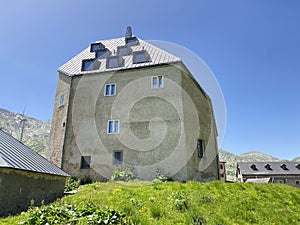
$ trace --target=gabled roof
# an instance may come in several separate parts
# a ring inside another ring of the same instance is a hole
[[[300,163],[295,162],[291,162],[285,161],[287,162],[238,162],[237,165],[240,170],[240,173],[244,175],[300,175]]]
[[[106,63],[106,57],[101,59],[96,59],[100,64],[100,68],[96,70],[88,71],[82,71],[82,60],[95,59],[96,57],[96,53],[91,51],[91,47],[89,46],[69,61],[60,67],[59,67],[58,71],[69,76],[79,75],[120,70],[137,68],[157,65],[164,64],[169,64],[179,62],[181,61],[181,59],[147,42],[137,38],[139,44],[131,46],[126,45],[126,41],[125,37],[123,38],[118,38],[107,40],[98,41],[92,44],[100,43],[108,49],[111,54],[110,56],[117,56],[118,52],[118,47],[123,47],[128,46],[131,50],[131,54],[124,56],[120,56],[124,62],[122,66],[115,68],[107,68]],[[141,63],[133,63],[133,53],[142,51],[146,51],[149,56],[149,61]]]
[[[64,176],[69,176],[69,175],[56,166],[34,151],[17,140],[7,133],[0,129],[0,168],[10,168],[23,170],[28,171]]]

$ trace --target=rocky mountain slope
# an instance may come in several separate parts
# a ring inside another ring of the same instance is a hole
[[[51,121],[40,121],[31,117],[25,116],[26,121],[25,122],[24,132],[23,143],[39,153],[45,156],[46,150],[48,149],[50,133]],[[236,155],[231,153],[224,150],[219,150],[220,157],[220,161],[226,161],[227,179],[234,181],[235,179],[236,163],[239,161],[243,162],[252,161],[283,161],[270,155],[268,155],[255,151],[248,152],[240,155]],[[22,122],[23,117],[21,114],[10,112],[4,109],[0,109],[0,128],[7,132],[19,140],[22,128]],[[300,157],[296,157],[293,161],[300,161]]]
[[[51,121],[42,121],[26,116],[16,113],[14,113],[4,109],[0,109],[0,128],[6,132],[10,134],[17,139],[20,140],[21,133],[22,127],[22,120],[25,119],[25,122],[23,136],[23,143],[42,155],[45,155],[46,150],[48,149],[50,134]]]

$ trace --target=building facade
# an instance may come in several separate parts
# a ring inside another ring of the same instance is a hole
[[[268,183],[281,183],[286,184],[291,186],[300,187],[300,163],[294,162],[237,162],[237,168],[236,177],[238,182],[253,182],[257,183],[261,182]]]
[[[53,201],[62,196],[63,196],[66,177],[69,175],[23,144],[11,136],[0,129],[0,210],[0,217],[19,213],[25,210],[30,206],[32,201],[34,201],[34,205],[37,206],[41,205],[42,201],[46,203]]]
[[[210,98],[203,90],[179,58],[142,40],[134,37],[129,30],[125,37],[95,42],[58,69],[59,75],[53,114],[50,147],[48,156],[51,161],[72,175],[79,177],[88,176],[97,181],[104,181],[110,178],[112,171],[118,168],[129,168],[140,179],[151,180],[155,178],[157,171],[161,171],[176,180],[197,180],[201,181],[219,179],[218,158],[218,151],[216,138],[217,132]]]
[[[227,180],[226,173],[226,162],[222,161],[221,160],[219,165],[220,175],[220,180],[224,182],[228,181]]]

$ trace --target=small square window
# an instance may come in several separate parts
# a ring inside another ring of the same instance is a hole
[[[62,107],[64,105],[65,101],[65,95],[63,94],[60,96],[59,107]]]
[[[82,71],[87,71],[98,70],[100,67],[100,62],[99,60],[89,59],[87,60],[83,60],[82,63]]]
[[[124,59],[123,61],[122,57],[116,56],[113,57],[111,57],[107,59],[106,68],[115,68],[123,66]]]
[[[114,150],[113,153],[113,163],[114,165],[118,164],[122,164],[123,160],[123,151],[121,150]]]
[[[88,169],[90,168],[91,160],[91,156],[82,156],[81,159],[80,169]]]
[[[105,49],[105,46],[101,43],[93,43],[92,45],[91,43],[90,52],[95,52],[101,49]]]
[[[300,180],[296,180],[295,183],[296,185],[300,185]]]
[[[116,84],[106,84],[105,87],[105,91],[104,95],[107,96],[112,96],[116,95]]]
[[[155,89],[159,88],[163,88],[164,87],[163,76],[153,76],[152,79],[152,83],[151,87]]]
[[[197,143],[198,157],[201,158],[205,157],[204,156],[205,150],[205,145],[203,140],[199,139],[198,138]]]
[[[119,121],[117,120],[109,120],[108,123],[107,133],[110,134],[118,134],[119,132]]]
[[[96,51],[96,58],[101,59],[106,57],[110,55],[112,53],[107,49],[103,49]]]

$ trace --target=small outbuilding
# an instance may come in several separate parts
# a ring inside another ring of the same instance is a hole
[[[69,175],[37,153],[17,140],[7,133],[0,129],[0,217],[19,213],[25,210],[34,202],[34,205],[41,205],[42,202],[48,203],[55,200],[63,195],[66,177]]]

